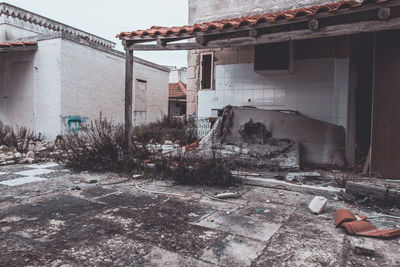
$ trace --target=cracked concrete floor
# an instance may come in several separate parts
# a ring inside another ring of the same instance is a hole
[[[53,164],[47,166],[25,165],[0,168],[0,181],[8,181],[0,185],[0,266],[364,266],[400,266],[399,240],[373,240],[376,252],[372,257],[354,254],[344,240],[348,238],[360,239],[360,237],[346,237],[342,229],[335,229],[333,221],[333,210],[340,208],[350,208],[354,213],[363,214],[367,212],[331,199],[324,213],[318,216],[312,215],[307,211],[307,205],[314,196],[310,194],[255,187],[234,188],[243,194],[233,203],[215,202],[202,195],[202,188],[174,185],[170,182],[137,180],[113,185],[105,185],[126,179],[110,174],[97,174],[98,184],[81,184],[79,176]],[[135,185],[151,190],[179,194],[183,196],[147,194],[137,189]],[[42,179],[26,179],[16,184],[10,181],[25,177],[36,177]],[[219,189],[213,188],[203,188],[210,195]]]

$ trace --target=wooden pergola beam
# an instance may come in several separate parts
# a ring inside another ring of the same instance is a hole
[[[38,50],[38,46],[36,45],[31,45],[33,46],[19,47],[0,47],[0,53],[17,52],[31,51],[35,51]]]
[[[323,27],[316,30],[305,29],[266,34],[261,35],[257,37],[249,37],[231,38],[217,40],[209,39],[206,44],[202,44],[202,40],[197,40],[201,43],[181,43],[161,45],[144,45],[132,44],[127,47],[129,50],[144,51],[180,50],[186,50],[203,49],[227,47],[233,47],[251,45],[255,45],[294,40],[298,40],[337,36],[379,31],[400,29],[400,18],[391,18],[393,19],[381,20],[377,20],[365,21],[353,23],[337,25]],[[208,38],[206,34],[204,38]]]

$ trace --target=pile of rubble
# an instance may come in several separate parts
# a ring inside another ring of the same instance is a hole
[[[346,163],[343,151],[345,136],[343,127],[316,120],[291,112],[274,111],[245,107],[234,107],[228,106],[224,108],[222,117],[218,119],[209,133],[204,137],[181,151],[185,156],[205,158],[221,158],[231,160],[237,166],[274,170],[299,170],[301,162],[318,165],[343,167]]]
[[[40,161],[45,161],[50,159],[48,158],[62,153],[63,151],[57,148],[56,144],[54,142],[38,141],[29,141],[23,140],[18,143],[17,148],[11,147],[4,145],[0,145],[0,165],[3,166],[8,165],[30,163],[28,164],[34,163]]]

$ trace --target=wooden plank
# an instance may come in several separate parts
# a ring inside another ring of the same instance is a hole
[[[262,35],[256,38],[247,37],[241,38],[236,38],[213,41],[209,41],[205,46],[195,43],[186,43],[168,44],[164,46],[156,45],[133,45],[129,46],[130,50],[152,51],[171,50],[184,50],[205,49],[227,47],[233,47],[262,44],[295,40],[309,39],[327,37],[355,34],[367,32],[374,32],[378,31],[400,29],[400,18],[393,18],[388,20],[376,20],[330,26],[325,27],[315,31],[308,29],[298,30],[296,31],[282,32]]]
[[[132,138],[133,134],[132,123],[132,115],[133,109],[132,105],[133,91],[133,63],[134,65],[133,56],[133,51],[131,50],[126,50],[126,57],[125,90],[125,143],[127,151],[131,151],[132,149]]]

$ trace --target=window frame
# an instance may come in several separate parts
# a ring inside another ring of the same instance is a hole
[[[214,56],[215,58],[214,52],[202,52],[204,53],[200,53],[200,90],[214,90],[214,69],[215,71]],[[203,88],[203,57],[209,55],[211,56],[211,60],[210,73],[211,71],[210,78],[210,88]]]
[[[260,69],[256,69],[254,64],[254,71],[259,74],[262,75],[271,75],[278,74],[276,75],[283,74],[293,74],[295,73],[294,66],[294,42],[292,41],[286,41],[289,42],[289,49],[288,53],[289,59],[288,58],[289,64],[288,69],[281,69],[273,70],[263,69],[265,70]],[[257,56],[255,53],[255,57]]]

